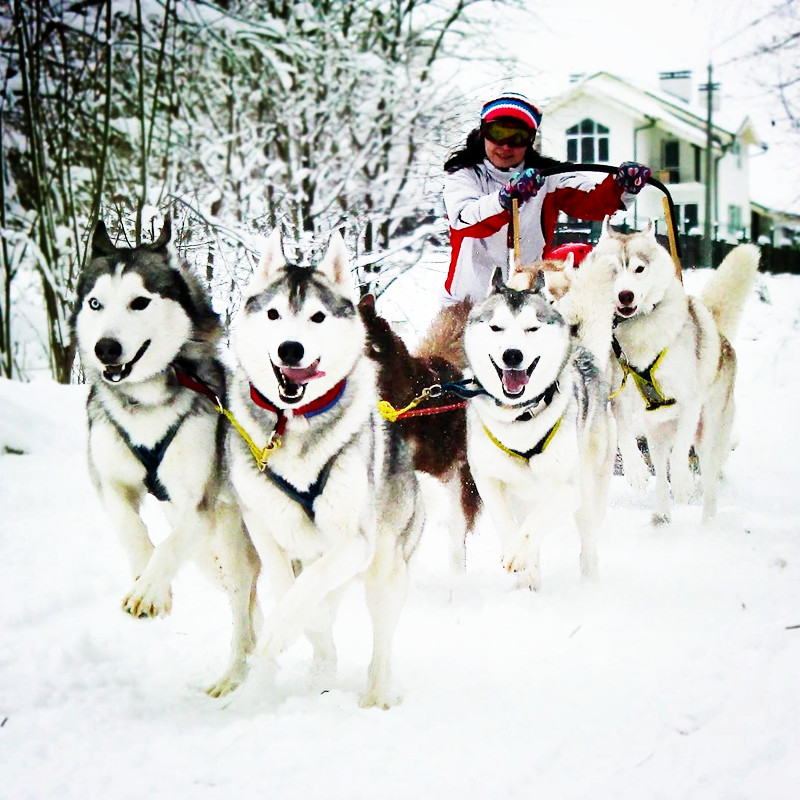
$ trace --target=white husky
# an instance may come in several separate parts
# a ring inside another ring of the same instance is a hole
[[[234,431],[229,436],[232,476],[250,532],[276,594],[276,604],[259,633],[259,653],[272,660],[304,631],[313,645],[315,659],[332,670],[337,658],[331,628],[340,589],[358,575],[365,574],[367,599],[373,622],[373,654],[363,706],[390,707],[390,646],[407,587],[407,561],[416,546],[423,522],[414,470],[398,430],[391,429],[377,413],[377,367],[365,354],[366,333],[354,302],[349,265],[343,239],[335,233],[323,261],[313,269],[286,265],[277,234],[273,234],[249,286],[246,301],[232,336],[238,365],[229,407],[254,446]]]
[[[168,218],[158,241],[133,248],[114,247],[102,222],[94,230],[91,260],[80,276],[71,326],[90,389],[87,407],[89,422],[89,465],[97,490],[126,551],[135,582],[123,601],[123,609],[135,617],[164,616],[173,605],[170,584],[181,563],[193,554],[204,569],[221,580],[232,606],[234,629],[230,664],[225,674],[207,691],[216,697],[233,689],[243,678],[254,642],[253,617],[259,563],[225,479],[222,462],[224,421],[209,398],[225,393],[225,372],[216,357],[216,344],[222,330],[199,282],[187,268],[172,266],[168,249],[171,228]],[[155,548],[139,512],[148,492],[160,500],[172,531]]]
[[[735,247],[712,275],[700,299],[687,296],[668,251],[657,243],[651,224],[646,231],[624,235],[613,232],[605,221],[603,233],[590,258],[602,261],[614,270],[614,299],[616,316],[612,386],[624,471],[631,485],[642,490],[650,477],[636,443],[636,434],[644,429],[656,475],[656,506],[654,523],[669,521],[671,487],[676,502],[687,502],[694,484],[688,458],[693,445],[699,460],[704,498],[703,519],[708,521],[717,511],[719,477],[729,451],[734,409],[736,358],[731,342],[758,270],[759,248],[748,244]]]
[[[468,408],[468,459],[476,485],[500,537],[505,569],[519,573],[519,584],[535,590],[541,586],[539,554],[541,540],[548,531],[574,514],[581,540],[580,568],[584,577],[593,578],[598,571],[597,536],[605,511],[614,452],[614,427],[607,402],[608,390],[604,377],[610,347],[611,313],[609,303],[605,321],[595,320],[586,339],[578,333],[578,320],[587,317],[576,308],[576,299],[588,294],[573,285],[572,310],[575,323],[567,322],[542,293],[541,271],[535,284],[529,285],[530,274],[510,277],[510,285],[523,286],[520,290],[504,286],[498,269],[488,298],[472,309],[463,341],[469,367],[484,392],[470,400]],[[611,288],[608,279],[598,281],[592,271],[580,269],[580,276],[589,284]]]

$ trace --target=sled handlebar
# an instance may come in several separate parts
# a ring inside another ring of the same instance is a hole
[[[600,172],[614,175],[618,172],[618,167],[609,165],[597,164],[570,163],[538,170],[545,177],[559,174],[581,172]],[[676,217],[674,204],[670,192],[664,184],[651,176],[646,183],[660,191],[664,196],[667,202],[669,211],[669,218],[667,222],[671,229],[670,241],[674,242],[675,252],[679,260],[682,254],[675,221]]]

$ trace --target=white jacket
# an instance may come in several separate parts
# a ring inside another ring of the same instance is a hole
[[[503,267],[504,278],[508,277],[509,248],[507,239],[510,213],[500,206],[499,191],[523,165],[505,171],[497,168],[486,158],[480,165],[460,169],[445,176],[443,197],[450,228],[451,262],[444,289],[444,302],[454,302],[470,297],[478,302],[487,296],[494,268]],[[540,259],[551,241],[560,210],[582,219],[602,220],[604,216],[626,207],[633,195],[624,194],[611,174],[599,184],[578,173],[564,173],[546,177],[543,185],[535,196],[519,206],[520,226],[520,253],[522,262],[527,264]]]

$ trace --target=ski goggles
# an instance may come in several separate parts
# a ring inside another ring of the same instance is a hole
[[[484,138],[498,145],[504,145],[515,148],[520,147],[525,147],[532,143],[535,133],[530,128],[511,125],[501,121],[492,121],[483,124],[481,128]]]

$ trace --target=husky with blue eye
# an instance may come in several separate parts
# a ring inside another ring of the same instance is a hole
[[[246,291],[246,301],[235,323],[231,341],[237,363],[228,403],[240,429],[229,431],[228,444],[232,477],[247,525],[275,594],[275,605],[259,632],[258,655],[270,662],[304,633],[311,642],[316,666],[332,674],[337,659],[332,627],[337,601],[350,581],[363,575],[373,626],[373,654],[362,705],[387,708],[392,704],[390,664],[392,638],[407,590],[407,565],[420,537],[423,515],[412,460],[398,427],[388,424],[378,413],[378,366],[367,355],[367,335],[356,305],[350,267],[343,239],[335,233],[324,258],[314,267],[305,268],[286,263],[278,234],[273,233]]]
[[[224,674],[207,691],[215,697],[235,689],[246,673],[247,657],[254,647],[253,619],[259,564],[224,473],[223,452],[225,419],[215,410],[216,398],[225,396],[225,374],[215,352],[222,329],[199,282],[186,266],[173,266],[168,246],[172,229],[168,217],[157,241],[132,248],[114,246],[102,221],[94,230],[90,260],[80,276],[71,324],[72,335],[89,388],[87,407],[89,428],[88,449],[90,472],[104,507],[127,555],[135,583],[122,601],[123,609],[134,617],[159,617],[170,613],[172,603],[171,582],[183,561],[194,556],[202,569],[220,581],[229,598],[234,620],[230,662]],[[171,528],[167,537],[155,547],[139,511],[148,493],[158,499]]]
[[[508,286],[503,282],[501,269],[496,270],[488,297],[470,311],[463,342],[468,365],[480,390],[469,402],[467,413],[467,449],[470,468],[484,505],[493,522],[501,542],[503,566],[518,576],[518,585],[534,590],[541,588],[540,545],[544,535],[573,516],[581,541],[580,564],[583,577],[594,578],[598,570],[597,537],[605,512],[615,450],[615,432],[608,401],[608,387],[604,377],[611,341],[611,309],[600,315],[592,308],[600,306],[594,291],[586,291],[582,285],[611,288],[607,279],[582,266],[572,284],[568,321],[543,293],[544,279],[541,271],[510,276]]]

